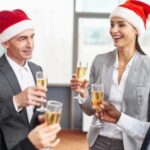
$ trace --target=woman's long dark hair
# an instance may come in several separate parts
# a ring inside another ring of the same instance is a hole
[[[137,51],[143,55],[146,55],[144,51],[142,49],[138,41],[138,35],[136,38],[136,47]]]

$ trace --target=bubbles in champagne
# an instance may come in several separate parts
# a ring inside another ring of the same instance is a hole
[[[78,79],[82,81],[84,79],[87,69],[87,67],[77,67],[76,72]]]
[[[37,79],[37,84],[38,86],[42,86],[46,88],[47,86],[47,79]]]
[[[55,124],[60,122],[61,114],[62,113],[56,112],[46,112],[45,115],[45,120],[47,124],[48,125]]]
[[[98,105],[102,104],[104,97],[104,92],[102,91],[92,91],[92,104],[96,106],[100,106]]]

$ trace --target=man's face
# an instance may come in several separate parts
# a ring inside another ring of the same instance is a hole
[[[7,41],[8,42],[3,43],[3,46],[7,49],[7,53],[10,58],[14,60],[14,61],[20,65],[24,65],[25,61],[32,58],[32,54],[34,46],[34,33],[33,29],[28,29],[30,30],[26,30],[18,34],[14,37]]]

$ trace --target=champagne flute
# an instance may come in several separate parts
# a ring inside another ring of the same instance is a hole
[[[91,91],[92,103],[93,107],[96,111],[98,114],[99,110],[99,106],[103,103],[104,97],[104,88],[103,84],[95,83],[93,84],[91,84]],[[99,119],[96,119],[95,123],[91,126],[95,127],[102,127],[102,124]]]
[[[40,71],[36,72],[36,82],[37,86],[42,86],[46,88],[48,83],[47,75],[46,75],[44,71]],[[45,110],[44,103],[42,103],[41,107],[37,108],[37,111],[41,112],[45,112]]]
[[[59,123],[61,118],[62,108],[63,104],[61,102],[54,100],[48,100],[47,105],[45,111],[45,121],[47,125],[50,125]],[[44,150],[54,150],[51,148],[52,147],[43,149]]]
[[[47,125],[50,125],[59,123],[61,118],[62,108],[63,104],[61,102],[54,100],[49,100],[47,103],[45,114],[45,120]]]
[[[76,72],[77,78],[79,82],[83,82],[85,79],[87,72],[88,67],[88,63],[87,62],[79,61],[78,62],[76,68]],[[78,96],[75,96],[72,98],[77,99],[78,99]]]
[[[78,80],[82,82],[84,81],[87,71],[88,67],[88,63],[86,63],[88,62],[78,61],[76,69],[76,72]]]

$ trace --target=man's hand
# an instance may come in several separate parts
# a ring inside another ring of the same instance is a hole
[[[31,142],[37,149],[48,148],[52,148],[56,146],[60,141],[60,139],[57,139],[57,134],[60,130],[61,128],[59,124],[52,125],[48,126],[44,123],[45,124],[42,124],[33,129],[28,135],[28,138]]]
[[[25,107],[31,105],[37,106],[41,106],[42,103],[46,102],[46,96],[47,88],[45,88],[41,86],[35,86],[27,88],[25,90],[14,96],[14,100],[18,108]]]

